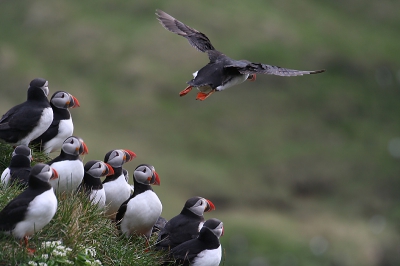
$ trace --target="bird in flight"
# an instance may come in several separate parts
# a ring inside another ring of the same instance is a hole
[[[186,25],[165,12],[160,10],[156,10],[157,19],[165,29],[184,37],[189,41],[190,45],[200,51],[208,54],[210,62],[199,70],[193,73],[194,78],[186,83],[189,85],[184,90],[180,92],[180,96],[184,96],[194,88],[199,90],[196,99],[202,101],[209,97],[212,93],[223,90],[238,84],[242,83],[247,80],[252,81],[256,80],[256,74],[265,74],[281,76],[299,76],[309,74],[315,74],[325,72],[325,70],[304,71],[284,68],[277,66],[269,65],[261,63],[254,63],[247,60],[236,60],[232,59],[215,49],[206,35]]]

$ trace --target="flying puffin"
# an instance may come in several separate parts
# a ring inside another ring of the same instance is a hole
[[[114,171],[114,174],[107,176],[103,182],[103,186],[105,191],[106,197],[106,209],[105,213],[109,218],[114,219],[117,212],[122,203],[128,199],[131,195],[132,189],[126,180],[124,175],[122,166],[123,164],[132,160],[136,157],[135,153],[129,150],[118,149],[120,150],[111,150],[105,155],[104,162],[110,164]]]
[[[29,179],[28,188],[8,203],[0,213],[0,230],[14,236],[14,237],[25,241],[26,248],[28,243],[28,237],[40,230],[49,223],[55,214],[57,209],[57,200],[52,187],[49,183],[49,181],[58,177],[56,170],[45,164],[39,163],[32,167]]]
[[[158,236],[156,247],[157,250],[169,250],[182,243],[197,237],[202,226],[204,221],[203,213],[215,210],[215,206],[211,201],[201,197],[193,197],[187,200],[180,214],[174,217],[167,222],[165,226],[160,232]]]
[[[1,181],[4,185],[8,185],[17,182],[24,186],[28,185],[29,176],[31,171],[31,163],[33,159],[32,155],[31,150],[28,146],[20,145],[14,149],[12,155],[10,164],[3,172],[1,176]]]
[[[211,266],[217,266],[220,264],[222,255],[221,247],[219,239],[224,234],[223,224],[220,220],[213,218],[206,221],[201,229],[197,238],[187,241],[173,248],[170,252],[175,261],[176,265],[189,266],[187,265],[196,266],[200,266],[204,265]]]
[[[133,195],[122,204],[118,210],[116,217],[117,225],[119,226],[122,233],[127,236],[136,235],[144,235],[148,240],[151,235],[153,227],[159,218],[162,211],[162,206],[161,202],[156,194],[150,185],[160,185],[160,180],[158,175],[153,166],[146,164],[140,164],[135,170],[133,174],[134,186],[135,187]]]
[[[100,209],[104,209],[105,205],[105,198],[106,198],[103,186],[100,177],[114,174],[113,168],[110,165],[98,160],[93,160],[87,162],[84,167],[85,174],[84,175],[83,180],[79,188],[83,190],[87,194],[89,198],[92,203],[97,205]]]
[[[75,136],[69,136],[63,143],[61,150],[60,155],[46,163],[51,166],[58,172],[59,178],[56,180],[49,181],[51,185],[57,193],[70,192],[76,191],[76,190],[81,183],[83,179],[84,175],[84,167],[79,155],[83,155],[88,153],[88,149],[86,145],[82,139]]]
[[[54,116],[53,115],[53,120],[49,128],[40,136],[32,141],[31,143],[40,150],[47,154],[55,151],[60,149],[62,145],[64,140],[68,137],[73,135],[74,128],[70,112],[69,112],[68,108],[75,108],[80,106],[79,102],[76,97],[67,92],[63,91],[56,91],[52,96],[50,100],[50,104],[52,108]]]
[[[38,137],[49,128],[53,119],[53,111],[47,98],[49,91],[47,79],[37,78],[30,82],[30,85],[27,92],[27,101],[13,107],[3,115],[0,121],[0,138],[9,143],[28,146],[30,141]]]
[[[156,10],[157,18],[163,27],[170,31],[186,38],[193,47],[202,52],[207,53],[210,61],[208,64],[193,74],[194,78],[186,83],[190,85],[183,90],[180,92],[180,96],[184,96],[194,87],[200,91],[197,95],[196,100],[204,100],[216,91],[220,91],[241,83],[247,80],[254,81],[256,78],[256,74],[266,74],[282,76],[299,76],[307,74],[315,74],[324,72],[325,70],[304,71],[282,68],[278,66],[267,65],[260,63],[255,63],[245,60],[235,60],[216,50],[215,49],[206,35],[188,26],[161,10]]]

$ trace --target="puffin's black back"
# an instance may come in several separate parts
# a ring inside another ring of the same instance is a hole
[[[220,246],[220,242],[217,236],[212,233],[209,228],[203,227],[200,231],[198,238],[187,241],[177,246],[170,251],[170,255],[172,255],[179,265],[185,265],[183,266],[189,265],[198,254],[203,251],[207,249],[209,250],[216,249]]]
[[[37,124],[42,114],[44,108],[50,107],[50,104],[46,96],[43,92],[39,87],[39,85],[43,86],[46,81],[43,79],[36,79],[32,81],[27,93],[28,96],[26,101],[13,107],[7,112],[4,114],[0,120],[0,138],[6,141],[11,143],[15,143],[24,138]]]
[[[45,182],[36,178],[31,175],[29,179],[28,187],[20,194],[15,198],[8,203],[0,213],[0,231],[8,231],[13,230],[17,223],[21,221],[25,218],[26,212],[30,202],[37,196],[50,189],[52,189],[51,185],[47,182]]]
[[[180,244],[187,241],[197,237],[199,233],[198,230],[200,223],[204,221],[204,217],[196,215],[184,207],[180,214],[174,217],[167,222],[164,228],[160,232],[157,240],[156,249],[160,250],[161,249],[166,250],[171,249]]]
[[[10,179],[10,184],[15,183],[13,182],[18,182],[23,185],[26,186],[28,185],[29,176],[31,171],[31,167],[30,165],[31,163],[30,158],[24,155],[19,155],[17,154],[12,157],[10,162],[10,166],[9,166],[11,178]]]

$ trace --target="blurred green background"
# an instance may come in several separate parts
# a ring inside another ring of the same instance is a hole
[[[206,218],[217,217],[225,223],[225,234],[221,239],[224,250],[224,265],[274,266],[327,265],[400,265],[400,122],[400,1],[382,0],[291,1],[287,0],[255,1],[104,1],[0,1],[0,46],[1,114],[26,99],[28,84],[33,78],[42,77],[49,80],[50,95],[57,90],[67,90],[80,100],[81,107],[72,111],[76,135],[84,139],[91,151],[83,160],[102,159],[107,151],[117,148],[131,149],[138,154],[137,158],[125,166],[131,174],[139,163],[152,163],[161,177],[161,186],[154,188],[164,205],[163,216],[168,219],[179,213],[186,199],[195,195],[206,197],[215,203],[217,210],[206,214]],[[300,77],[281,77],[258,75],[256,82],[247,82],[211,96],[204,102],[195,101],[195,91],[181,98],[177,95],[192,77],[192,73],[208,62],[208,57],[192,48],[184,38],[166,31],[157,21],[154,14],[156,8],[161,9],[208,36],[216,48],[231,57],[304,70],[327,69],[327,73]]]

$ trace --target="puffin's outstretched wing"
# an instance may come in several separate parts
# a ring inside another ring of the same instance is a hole
[[[315,74],[325,72],[325,70],[320,70],[306,71],[283,68],[278,66],[269,65],[260,63],[254,63],[244,60],[236,61],[232,60],[232,63],[224,66],[224,68],[235,68],[242,74],[265,74],[281,76],[300,76],[310,74]]]
[[[157,18],[161,24],[164,28],[170,31],[186,38],[193,47],[202,52],[205,52],[209,50],[215,50],[215,49],[206,35],[188,26],[161,10],[156,10]]]

